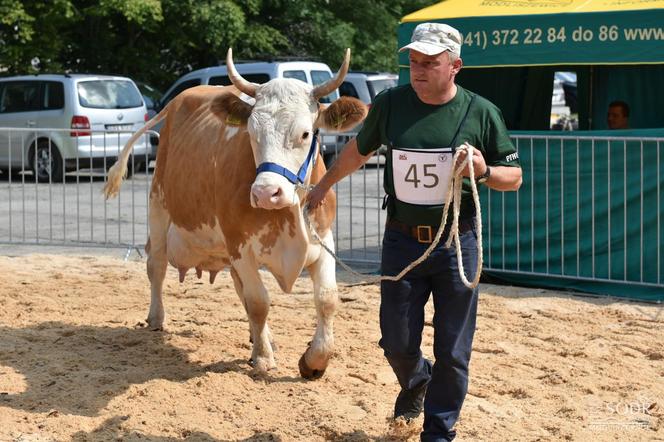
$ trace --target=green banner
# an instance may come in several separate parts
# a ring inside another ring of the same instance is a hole
[[[462,34],[464,41],[461,54],[466,67],[510,66],[565,64],[627,64],[664,63],[664,8],[651,10],[603,12],[596,13],[528,15],[460,18],[451,19],[437,18],[433,21],[446,23],[458,29]],[[400,47],[408,43],[416,22],[405,22],[399,26],[398,37]],[[399,62],[402,67],[408,66],[408,53],[399,54]]]

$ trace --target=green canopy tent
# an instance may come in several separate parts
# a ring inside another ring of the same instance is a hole
[[[493,101],[502,111],[508,128],[515,137],[524,169],[524,184],[518,194],[483,193],[487,274],[514,282],[661,301],[664,296],[664,216],[664,0],[447,0],[403,17],[398,32],[399,47],[407,44],[418,22],[443,22],[460,29],[464,42],[461,53],[465,67],[456,79],[461,85]],[[580,131],[549,131],[554,73],[559,71],[572,71],[577,73],[576,104]],[[608,132],[605,119],[609,102],[623,99],[630,105],[630,130]],[[400,83],[409,82],[408,53],[399,54]]]
[[[520,130],[538,130],[549,129],[553,72],[569,70],[577,72],[579,113],[579,129],[606,130],[605,118],[608,103],[619,98],[630,103],[632,128],[664,128],[664,1],[554,0],[516,0],[498,1],[476,0],[448,0],[405,16],[398,30],[399,46],[407,44],[417,23],[428,21],[445,22],[461,30],[464,40],[462,55],[465,67],[458,79],[460,83],[490,99],[502,109],[509,129]],[[400,55],[400,80],[406,82],[409,78],[407,52]]]

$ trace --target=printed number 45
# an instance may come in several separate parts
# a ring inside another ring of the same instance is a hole
[[[423,178],[421,179],[418,178],[417,164],[412,164],[409,168],[406,174],[404,181],[407,182],[411,182],[415,188],[418,188],[420,183],[426,188],[432,188],[437,186],[439,182],[439,177],[434,173],[432,173],[428,170],[435,168],[437,164],[423,164]],[[427,178],[427,182],[423,181]]]

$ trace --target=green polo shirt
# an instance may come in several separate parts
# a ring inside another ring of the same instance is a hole
[[[460,128],[454,147],[467,142],[481,151],[487,163],[491,166],[509,166],[520,167],[517,151],[511,142],[500,110],[489,101],[457,85],[457,93],[451,101],[442,105],[431,105],[421,102],[410,84],[389,89],[377,95],[362,128],[357,137],[358,150],[361,154],[366,155],[376,150],[383,144],[388,146],[385,170],[384,187],[387,194],[391,195],[388,207],[388,216],[402,222],[412,225],[439,225],[441,217],[443,205],[424,205],[410,204],[396,199],[392,177],[392,155],[391,146],[402,148],[431,149],[451,146],[456,132]],[[475,215],[469,179],[465,178],[462,188],[461,217],[465,218]],[[465,121],[460,123],[467,113]],[[472,104],[469,108],[473,96]]]

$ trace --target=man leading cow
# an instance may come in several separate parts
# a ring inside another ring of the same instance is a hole
[[[440,226],[448,176],[453,166],[451,158],[456,147],[465,143],[475,146],[472,159],[475,176],[469,178],[500,191],[517,190],[522,182],[517,152],[510,141],[500,110],[485,99],[455,84],[455,77],[463,65],[460,57],[461,35],[456,29],[441,23],[422,23],[415,28],[411,42],[399,51],[409,50],[410,82],[377,95],[359,135],[345,146],[336,162],[308,196],[309,206],[316,209],[332,185],[364,164],[381,144],[388,146],[384,185],[388,197],[387,206],[388,212],[383,242],[382,275],[395,276],[426,251]],[[413,269],[400,281],[382,281],[381,287],[380,326],[382,335],[380,344],[402,387],[394,407],[394,418],[414,419],[424,410],[423,441],[443,441],[455,438],[454,425],[459,415],[468,387],[468,369],[475,326],[478,290],[466,287],[460,278],[456,254],[454,248],[446,249],[441,242],[424,262]],[[463,258],[463,268],[473,272],[478,258],[477,236],[468,178],[463,187],[459,225],[459,236]],[[424,322],[424,307],[432,292],[435,312],[433,320],[435,364],[424,358],[420,349]],[[467,165],[462,175],[469,177],[469,169]]]

